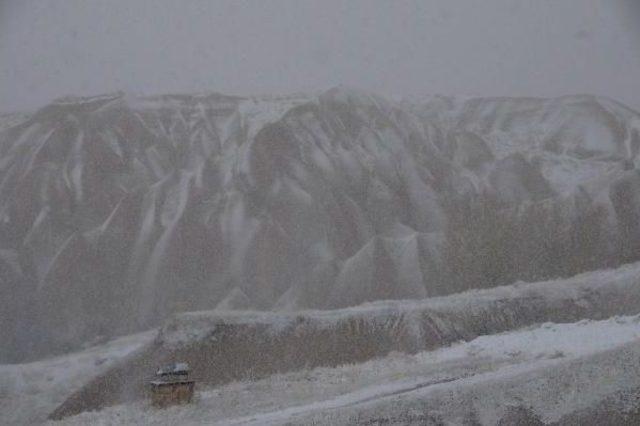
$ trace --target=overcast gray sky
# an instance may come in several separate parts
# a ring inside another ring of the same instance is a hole
[[[56,97],[71,94],[84,95],[123,90],[136,93],[152,93],[218,91],[232,94],[279,93],[323,90],[339,84],[351,85],[386,95],[445,94],[554,96],[573,93],[592,93],[610,96],[640,110],[640,0],[431,0],[417,1],[365,0],[199,1],[179,0],[0,0],[0,111],[38,108]]]

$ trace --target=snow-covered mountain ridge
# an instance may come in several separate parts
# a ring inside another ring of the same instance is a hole
[[[356,90],[337,88],[318,95],[239,97],[215,94],[138,97],[120,93],[88,98],[65,98],[0,126],[0,282],[6,295],[0,307],[8,315],[2,338],[10,343],[9,359],[25,352],[36,353],[55,344],[57,351],[97,335],[126,333],[153,325],[175,311],[218,308],[284,309],[336,308],[379,299],[418,298],[461,290],[450,286],[451,252],[452,201],[480,195],[514,211],[530,205],[557,208],[570,225],[586,222],[580,215],[596,206],[602,210],[605,236],[570,272],[616,262],[618,246],[599,243],[622,238],[625,256],[632,259],[640,231],[640,177],[635,168],[640,160],[640,115],[614,101],[595,97],[462,99],[434,97],[419,102],[393,101]],[[567,243],[586,246],[572,236],[586,233],[576,230]],[[533,248],[521,258],[536,257],[541,248]],[[565,273],[550,267],[548,275]]]

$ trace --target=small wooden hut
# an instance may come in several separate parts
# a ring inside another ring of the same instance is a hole
[[[159,369],[156,373],[157,379],[151,382],[151,397],[153,405],[161,408],[172,405],[181,404],[186,404],[191,402],[194,394],[195,382],[189,379],[189,366],[185,363],[174,363]]]

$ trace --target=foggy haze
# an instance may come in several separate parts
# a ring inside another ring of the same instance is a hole
[[[614,98],[640,109],[640,34],[634,26],[640,16],[635,0],[590,0],[534,1],[488,0],[480,2],[439,0],[423,1],[330,1],[314,2],[284,1],[249,2],[233,1],[52,1],[1,1],[0,6],[0,111],[30,110],[63,95],[87,95],[121,90],[142,94],[214,91],[232,94],[282,93],[320,91],[343,83],[390,96],[410,96],[436,93],[487,96],[555,96],[578,93],[590,93]]]
[[[205,425],[215,424],[594,425],[640,425],[640,67],[640,0],[219,0],[0,0],[0,425]]]

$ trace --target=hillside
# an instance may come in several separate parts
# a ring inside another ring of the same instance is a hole
[[[307,311],[294,314],[255,312],[199,312],[182,314],[166,322],[159,331],[130,336],[56,358],[26,364],[0,366],[0,416],[5,424],[42,424],[48,415],[53,424],[256,424],[481,424],[492,425],[509,418],[538,417],[548,424],[635,424],[640,374],[636,374],[640,331],[640,289],[638,282],[640,263],[616,269],[582,274],[570,279],[512,285],[417,301],[389,301],[332,311]],[[144,389],[158,366],[171,360],[189,361],[197,387],[197,397],[193,405],[159,410],[151,407]]]
[[[618,269],[593,272],[566,279],[535,283],[525,283],[416,301],[388,301],[331,311],[307,311],[292,313],[202,311],[180,314],[165,323],[153,342],[104,373],[95,377],[52,412],[50,418],[58,420],[84,412],[146,399],[145,384],[153,379],[157,366],[177,360],[188,362],[192,369],[191,376],[202,389],[218,388],[234,381],[252,381],[264,379],[267,387],[270,378],[278,373],[303,371],[320,367],[339,369],[346,365],[365,362],[394,353],[415,354],[488,337],[490,341],[497,334],[550,323],[579,323],[578,328],[567,327],[567,335],[558,338],[573,351],[607,349],[617,344],[613,335],[590,341],[592,334],[582,334],[580,325],[619,316],[637,315],[640,310],[640,289],[638,285],[640,264],[636,263]],[[523,353],[551,350],[530,336],[517,341]],[[635,340],[640,332],[637,320],[628,322],[627,339]],[[571,338],[569,329],[577,333]]]
[[[614,101],[585,95],[548,99],[511,98],[463,99],[439,97],[399,102],[341,87],[320,94],[283,97],[237,97],[218,94],[136,97],[120,93],[89,98],[63,98],[31,114],[13,116],[0,129],[0,286],[4,296],[0,310],[8,312],[0,358],[7,362],[68,350],[96,337],[125,334],[154,326],[174,312],[208,309],[292,310],[339,308],[376,300],[420,298],[485,287],[565,276],[638,259],[640,176],[636,169],[640,147],[640,115]]]

